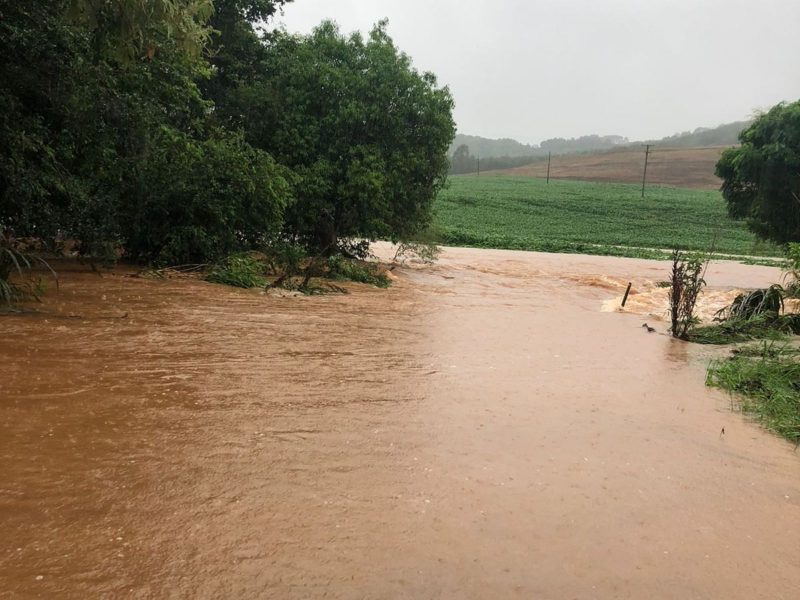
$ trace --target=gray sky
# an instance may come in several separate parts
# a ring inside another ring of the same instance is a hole
[[[344,31],[367,30],[380,18],[389,17],[389,32],[399,47],[413,58],[416,68],[433,72],[451,89],[456,101],[455,117],[460,132],[491,137],[510,137],[534,144],[551,137],[574,137],[590,133],[623,135],[633,139],[658,138],[685,130],[743,119],[782,100],[800,100],[800,0],[294,0],[276,20],[290,31],[306,33],[324,18],[334,18]]]

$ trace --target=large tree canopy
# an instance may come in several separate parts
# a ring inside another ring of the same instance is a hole
[[[740,134],[741,146],[726,150],[717,164],[716,174],[723,179],[722,190],[731,217],[747,220],[750,227],[758,236],[781,244],[800,241],[800,101],[789,104],[779,104],[758,118]]]
[[[52,242],[78,240],[83,253],[161,262],[204,262],[273,241],[292,240],[319,250],[335,251],[338,239],[406,238],[428,225],[433,198],[443,184],[448,165],[445,152],[454,134],[451,94],[429,74],[418,73],[379,23],[365,40],[360,34],[345,36],[329,21],[307,36],[263,32],[263,23],[290,0],[0,0],[0,233]]]
[[[213,105],[198,86],[209,74],[208,62],[186,48],[183,28],[207,28],[197,10],[210,2],[181,0],[128,0],[122,3],[101,1],[80,3],[87,12],[77,19],[69,10],[77,4],[72,0],[0,1],[0,83],[0,209],[0,227],[18,236],[32,236],[45,241],[69,238],[80,240],[83,253],[111,255],[120,249],[135,260],[205,261],[250,246],[255,238],[277,232],[283,222],[283,210],[290,196],[285,174],[268,155],[247,145],[237,132],[224,129],[211,119]],[[147,53],[145,45],[158,42],[158,52]],[[274,2],[256,2],[265,12]],[[247,26],[243,7],[237,17]]]
[[[448,164],[446,151],[454,135],[453,102],[449,89],[437,87],[433,74],[416,72],[407,56],[398,50],[386,32],[386,22],[377,25],[366,40],[359,34],[344,36],[333,22],[324,22],[308,36],[301,37],[279,32],[271,36],[251,84],[243,87],[222,109],[232,121],[244,123],[248,142],[271,153],[277,161],[292,168],[299,176],[295,202],[287,211],[286,231],[320,250],[331,249],[339,238],[402,238],[412,235],[429,224],[432,201],[445,180]]]

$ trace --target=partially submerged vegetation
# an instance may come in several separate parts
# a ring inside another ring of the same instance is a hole
[[[797,297],[800,268],[800,244],[790,244],[787,251],[786,286],[774,284],[767,288],[754,290],[738,295],[730,305],[718,311],[713,324],[698,326],[694,320],[683,339],[702,344],[738,344],[761,339],[760,343],[735,347],[729,358],[714,360],[708,368],[707,384],[729,391],[733,395],[735,404],[744,412],[757,418],[765,427],[800,445],[800,351],[791,342],[791,337],[800,333],[800,314],[785,313],[786,300]]]
[[[293,290],[307,295],[334,292],[346,292],[345,288],[331,284],[324,281],[349,281],[387,288],[391,282],[383,266],[373,262],[344,257],[340,255],[308,258],[302,253],[285,251],[281,257],[253,254],[231,256],[212,268],[205,278],[209,282],[244,288],[256,288]]]
[[[789,335],[800,334],[800,315],[787,315],[772,319],[765,317],[759,317],[748,319],[732,319],[693,328],[689,333],[687,340],[695,343],[713,345],[722,345],[740,343],[755,340],[780,340],[787,339]]]
[[[687,339],[691,328],[697,323],[694,313],[697,300],[702,289],[706,283],[703,277],[706,264],[697,256],[687,256],[678,250],[674,250],[672,254],[672,264],[669,283],[669,299],[671,326],[670,330],[673,336],[680,339]]]
[[[800,364],[797,347],[771,342],[739,348],[731,358],[714,361],[708,369],[707,384],[735,393],[735,403],[744,413],[754,416],[762,425],[796,444],[800,444]]]
[[[32,276],[25,279],[26,272],[30,272],[35,266],[44,267],[58,284],[58,279],[56,274],[45,260],[37,255],[20,250],[9,238],[0,232],[0,307],[7,306],[26,299],[39,299],[46,289],[44,279]],[[16,276],[16,280],[11,277]]]

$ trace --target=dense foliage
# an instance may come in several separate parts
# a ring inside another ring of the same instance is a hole
[[[758,118],[740,134],[740,147],[726,150],[717,165],[716,174],[723,179],[722,190],[731,217],[747,220],[748,225],[759,237],[781,243],[800,241],[800,101],[790,104],[779,104]]]
[[[360,34],[344,36],[332,22],[325,22],[305,38],[278,32],[272,35],[267,47],[252,55],[251,74],[243,73],[236,92],[218,100],[222,119],[243,125],[248,142],[272,154],[280,163],[288,166],[299,176],[295,201],[286,212],[286,233],[317,250],[328,252],[337,246],[339,238],[406,238],[429,224],[431,202],[444,182],[448,165],[446,151],[455,131],[452,116],[453,101],[448,89],[437,88],[434,75],[417,73],[387,35],[385,22],[377,25],[365,40]]]
[[[471,154],[469,146],[463,144],[456,149],[451,158],[450,163],[450,174],[466,174],[499,169],[505,169],[528,165],[539,161],[546,160],[546,157],[538,156],[505,156],[480,158]]]
[[[231,254],[289,239],[313,247],[337,247],[339,238],[403,238],[428,225],[432,201],[443,182],[447,164],[446,149],[453,135],[452,99],[446,88],[438,88],[432,75],[416,73],[407,56],[398,51],[381,23],[365,41],[357,34],[346,37],[328,22],[306,37],[258,29],[288,0],[124,0],[98,3],[85,0],[0,0],[0,229],[6,239],[34,238],[51,247],[75,239],[82,254],[164,263],[211,262]]]

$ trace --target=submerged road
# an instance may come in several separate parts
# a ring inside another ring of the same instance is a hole
[[[580,598],[796,598],[800,587],[800,457],[791,446],[730,411],[730,398],[704,386],[705,365],[716,350],[689,345],[642,329],[643,320],[663,332],[664,291],[654,285],[666,277],[667,263],[615,258],[449,249],[436,266],[400,268],[390,290],[351,285],[352,294],[302,298],[274,298],[191,280],[150,280],[67,271],[36,314],[0,317],[0,598]],[[777,270],[718,262],[708,270],[709,299],[728,298],[733,287],[761,286],[778,280]],[[634,282],[629,315],[613,311],[628,280]]]

